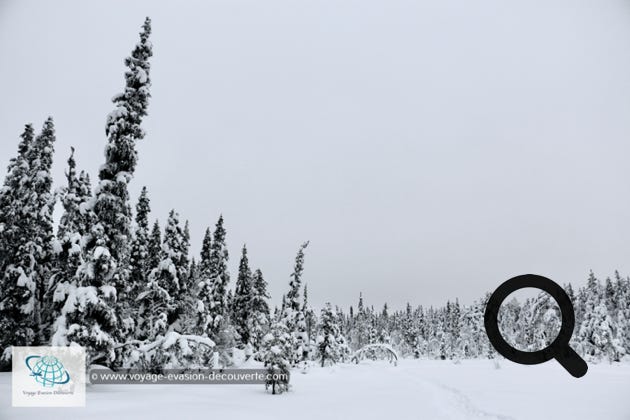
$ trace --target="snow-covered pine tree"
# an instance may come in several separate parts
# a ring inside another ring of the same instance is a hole
[[[553,342],[559,333],[561,324],[561,316],[559,308],[551,296],[544,292],[540,292],[533,301],[532,311],[533,315],[532,319],[533,325],[533,340],[532,345],[534,350],[539,350],[545,348]]]
[[[71,147],[71,154],[68,160],[68,169],[66,175],[67,184],[57,192],[64,210],[57,228],[57,240],[54,245],[57,254],[56,271],[52,277],[59,277],[60,283],[67,283],[76,275],[76,271],[82,262],[82,239],[88,232],[92,223],[92,214],[88,208],[92,195],[89,175],[83,170],[77,175],[74,155],[75,149]],[[52,278],[52,283],[56,284],[56,278]]]
[[[36,334],[35,344],[45,344],[49,342],[52,311],[52,306],[49,299],[44,299],[48,289],[54,255],[52,247],[54,237],[53,228],[53,211],[56,198],[52,191],[52,178],[51,171],[53,160],[55,133],[53,120],[50,116],[44,123],[42,130],[35,140],[29,153],[31,188],[31,198],[27,201],[28,205],[21,209],[26,215],[24,223],[31,226],[32,231],[26,245],[29,254],[28,261],[24,260],[24,273],[28,272],[26,264],[30,265],[31,275],[35,289],[31,297],[33,310],[29,316],[32,320]]]
[[[583,308],[582,313],[583,315],[581,324],[576,326],[578,353],[587,357],[591,360],[602,357],[601,348],[595,344],[595,340],[592,335],[595,334],[595,328],[601,319],[596,319],[595,309],[600,305],[601,299],[601,284],[592,271],[590,271],[586,287],[582,288],[579,293],[579,299]],[[605,314],[599,313],[599,318]]]
[[[210,228],[206,228],[202,244],[200,260],[197,268],[198,274],[196,289],[197,303],[196,307],[197,317],[195,328],[197,334],[207,336],[210,322],[210,308],[212,300],[212,294],[211,283],[209,282],[210,264],[212,249],[212,234]]]
[[[227,269],[227,264],[229,256],[225,241],[226,237],[226,232],[223,225],[224,221],[222,216],[220,216],[215,228],[214,236],[212,242],[208,239],[209,229],[206,233],[200,264],[200,275],[198,313],[198,326],[208,337],[216,339],[221,329],[225,327],[225,318],[227,314],[227,288],[229,281],[229,273]],[[207,256],[207,245],[210,245],[210,252]]]
[[[56,255],[55,266],[49,282],[49,290],[52,294],[54,313],[53,319],[57,319],[70,290],[77,287],[75,281],[78,268],[83,264],[84,260],[83,248],[84,240],[90,229],[93,221],[93,215],[89,208],[89,202],[92,197],[90,179],[86,172],[82,171],[77,175],[74,154],[74,148],[71,148],[71,154],[68,160],[68,169],[66,173],[67,184],[57,192],[64,210],[57,229],[57,238],[53,242],[53,249]]]
[[[451,302],[447,301],[446,307],[444,309],[442,313],[442,327],[443,335],[441,340],[442,348],[442,357],[450,360],[453,356],[453,338],[451,328],[451,313],[452,309]]]
[[[438,358],[442,357],[444,348],[443,349],[442,342],[444,335],[443,326],[441,322],[441,312],[430,306],[428,309],[422,309],[422,320],[418,320],[423,323],[417,322],[416,324],[418,335],[417,346],[416,353],[420,352],[421,354],[431,358]],[[404,325],[404,316],[401,320],[401,325]],[[392,332],[392,338],[394,335]]]
[[[22,298],[23,294],[14,279],[7,275],[7,268],[15,263],[18,256],[18,247],[24,239],[23,231],[25,227],[19,224],[21,217],[21,207],[24,200],[23,193],[23,186],[28,178],[29,163],[27,155],[32,145],[34,138],[34,131],[31,124],[26,124],[19,143],[17,156],[11,159],[2,189],[0,189],[0,370],[4,371],[10,369],[11,345],[26,345],[31,343],[34,339],[35,334],[30,325],[25,322],[21,307],[26,304],[26,300]]]
[[[378,326],[379,330],[388,329],[389,327],[389,309],[387,303],[384,303],[383,308],[379,317],[378,322]]]
[[[563,287],[572,304],[574,309],[575,323],[576,329],[575,327],[574,332],[578,329],[582,322],[583,315],[581,306],[577,296],[573,287],[570,283],[566,283]],[[571,347],[574,348],[576,347],[576,334],[573,334],[570,343]]]
[[[260,269],[257,269],[252,276],[252,298],[250,302],[250,312],[249,322],[250,340],[255,353],[261,351],[263,344],[263,340],[269,329],[270,319],[270,311],[268,303],[269,296],[267,292],[267,284]],[[260,357],[254,356],[258,359]]]
[[[520,329],[525,326],[520,325],[519,319],[521,310],[521,306],[519,302],[516,298],[512,298],[511,300],[503,302],[498,313],[498,319],[499,329],[503,338],[511,345],[516,348],[520,348],[520,343],[518,340],[518,336]],[[473,319],[471,313],[470,326],[470,335],[472,336]],[[468,328],[464,327],[464,333],[467,337]]]
[[[337,325],[338,323],[340,329],[340,333],[343,335],[347,334],[350,328],[345,314],[342,309],[338,306],[336,306],[336,307]]]
[[[225,321],[228,311],[227,295],[229,282],[230,278],[227,266],[229,256],[226,244],[226,233],[223,216],[221,214],[215,228],[212,245],[209,279],[211,286],[212,296],[212,302],[210,307],[211,329],[215,334],[221,331],[225,326]]]
[[[309,306],[308,299],[308,292],[307,283],[304,286],[303,300],[302,311],[304,314],[306,326],[306,337],[307,337],[305,345],[309,358],[315,352],[315,348],[314,341],[315,330],[317,326],[317,317],[313,309]]]
[[[404,340],[405,346],[405,351],[402,353],[413,354],[417,359],[418,355],[415,351],[417,344],[418,329],[413,315],[413,311],[410,303],[408,302],[406,306],[405,313],[403,320],[402,329],[402,335]]]
[[[335,314],[333,312],[331,303],[326,303],[321,312],[321,318],[320,335],[318,338],[318,357],[323,368],[327,362],[330,364],[334,364],[338,362],[340,358],[340,352],[338,338],[340,334]]]
[[[190,231],[189,222],[190,221],[186,220],[183,227],[182,236],[182,244],[181,246],[184,257],[182,264],[186,264],[186,277],[181,280],[182,293],[184,293],[188,295],[191,288],[191,284],[189,283],[190,277],[190,261],[188,257],[190,248]]]
[[[353,333],[353,341],[355,350],[357,350],[369,343],[369,317],[363,301],[362,293],[360,293],[359,300],[357,307],[356,315],[353,324],[354,324]]]
[[[605,301],[610,312],[612,313],[616,311],[616,302],[615,295],[616,295],[612,280],[610,277],[607,277],[604,284],[604,293],[603,297]]]
[[[533,299],[528,298],[522,303],[518,318],[518,323],[517,334],[515,338],[516,342],[516,348],[526,351],[533,351],[537,350],[535,342],[535,332]]]
[[[212,234],[210,228],[207,228],[204,235],[198,267],[197,291],[197,319],[195,329],[196,333],[207,336],[210,319],[210,307],[212,300],[212,292],[211,285],[209,281],[210,269],[210,264],[212,249]]]
[[[377,338],[377,342],[379,343],[386,344],[390,344],[391,340],[391,338],[389,334],[387,329],[383,328],[379,330],[378,329]]]
[[[199,273],[198,264],[195,258],[196,257],[192,257],[189,269],[189,276],[188,283],[190,288],[189,295],[196,297],[198,292],[198,287]]]
[[[34,344],[44,344],[49,342],[52,311],[52,306],[49,299],[45,299],[51,272],[52,262],[54,255],[52,247],[54,237],[53,228],[53,211],[55,203],[55,197],[52,191],[52,178],[51,171],[53,160],[55,133],[53,120],[50,116],[44,123],[42,130],[35,140],[29,152],[31,189],[31,197],[22,205],[23,221],[26,226],[30,226],[31,231],[24,249],[29,256],[22,261],[23,271],[32,282],[33,291],[27,280],[26,288],[31,292],[29,305],[32,309],[30,314],[22,308],[24,313],[31,319],[36,335]]]
[[[234,295],[232,290],[228,288],[226,296],[226,309],[225,322],[231,322],[232,313],[231,312],[231,308],[233,307]]]
[[[148,274],[153,267],[149,265],[149,249],[150,233],[149,228],[150,200],[148,196],[147,186],[143,187],[136,205],[135,223],[134,230],[134,237],[131,244],[130,259],[129,288],[128,292],[130,299],[133,313],[136,306],[134,303],[138,295],[146,286]]]
[[[252,277],[252,273],[249,265],[246,245],[243,245],[239,268],[232,305],[232,322],[239,336],[239,341],[242,347],[250,343],[251,338],[249,318],[253,314],[251,311],[251,303],[253,296]]]
[[[374,344],[378,343],[378,332],[376,326],[376,321],[374,317],[372,316],[371,312],[369,312],[370,316],[369,315],[370,320],[368,323],[368,344]]]
[[[461,333],[461,308],[458,299],[456,299],[454,304],[451,304],[451,310],[449,314],[449,334],[450,344],[449,346],[450,350],[449,359],[460,360],[463,356],[462,352]]]
[[[354,314],[354,310],[352,304],[349,309],[349,313],[347,321],[347,328],[346,332],[351,332],[354,327],[354,320],[355,322]]]
[[[178,219],[174,211],[170,212],[160,254],[161,261],[149,273],[147,282],[137,298],[138,312],[138,327],[135,335],[138,339],[152,342],[159,336],[165,334],[169,327],[175,307],[172,293],[177,294],[179,290],[176,262],[178,258],[177,247],[177,235]]]
[[[266,385],[266,389],[271,388],[272,394],[281,394],[289,389],[290,370],[293,351],[293,341],[291,335],[286,326],[283,319],[277,319],[272,324],[270,331],[264,338],[263,362],[269,376]]]
[[[46,292],[51,269],[53,229],[52,224],[52,212],[54,205],[54,197],[52,193],[52,178],[50,173],[55,139],[53,118],[47,118],[40,134],[33,141],[33,130],[30,124],[26,126],[18,150],[18,156],[10,162],[9,169],[4,186],[0,193],[0,247],[2,251],[2,293],[0,297],[0,357],[7,364],[10,357],[10,345],[35,345],[47,343],[52,305],[44,304],[43,299]]]
[[[286,307],[284,311],[285,323],[294,341],[294,351],[292,357],[292,362],[294,365],[305,359],[307,355],[306,346],[307,338],[305,318],[300,299],[300,292],[304,267],[305,250],[309,243],[308,241],[300,245],[296,258],[294,268],[289,285],[289,291],[286,297]]]
[[[13,227],[17,212],[18,207],[16,204],[23,180],[25,181],[28,168],[27,154],[30,148],[34,138],[34,130],[31,124],[26,124],[18,145],[17,156],[11,158],[7,169],[7,173],[2,188],[0,188],[0,274],[4,273],[7,265],[12,255],[13,245],[11,235],[14,231]],[[2,274],[0,280],[4,279]],[[4,291],[4,287],[0,289]]]
[[[576,298],[574,290],[571,284],[570,283],[566,283],[563,287],[569,298],[574,306],[576,305]]]
[[[178,262],[178,272],[180,287],[179,295],[176,296],[177,312],[177,325],[175,330],[180,332],[187,333],[192,332],[196,316],[195,307],[196,309],[196,298],[191,293],[191,286],[189,282],[191,274],[190,271],[190,261],[189,257],[190,249],[190,240],[189,221],[186,219],[180,237],[180,258]]]
[[[427,328],[424,308],[422,306],[418,306],[414,312],[414,316],[416,317],[417,332],[415,348],[414,349],[414,353],[416,357],[426,356],[428,352],[427,333]]]
[[[32,124],[26,124],[18,145],[17,155],[10,160],[7,170],[7,174],[0,192],[0,274],[4,273],[9,260],[12,258],[14,248],[13,235],[15,231],[14,225],[16,218],[19,214],[18,210],[20,205],[19,200],[23,182],[28,179],[27,175],[29,167],[27,156],[34,139],[34,130]],[[0,280],[4,277],[0,275]]]
[[[341,309],[337,306],[335,316],[337,325],[339,329],[337,337],[337,341],[339,353],[339,362],[346,362],[350,359],[351,355],[351,351],[349,343],[346,338],[347,328],[346,318]],[[316,324],[318,319],[315,319]]]
[[[141,308],[140,318],[142,322],[140,326],[140,336],[145,337],[149,340],[154,340],[158,335],[162,335],[180,319],[181,309],[179,305],[182,301],[181,279],[188,279],[188,263],[183,230],[180,224],[178,214],[171,209],[165,230],[161,253],[161,262],[150,272],[146,290],[140,293],[138,300]]]
[[[148,269],[147,274],[153,269],[157,267],[161,259],[162,239],[161,229],[158,221],[156,220],[153,225],[150,235],[148,239],[147,248],[148,248],[146,265]]]
[[[481,343],[480,348],[481,349],[485,348],[487,351],[485,354],[488,359],[494,359],[497,355],[496,351],[493,346],[490,342],[485,332],[485,328],[483,320],[486,306],[492,294],[488,292],[483,296],[476,305],[476,319],[478,319],[478,327],[476,328],[480,333],[481,336],[478,342]]]
[[[199,263],[199,271],[203,273],[209,273],[210,269],[210,264],[212,253],[212,233],[209,227],[208,227],[205,232],[202,244]]]
[[[141,127],[143,117],[147,115],[150,81],[149,75],[150,69],[149,59],[152,55],[152,46],[149,40],[152,22],[147,17],[140,33],[140,40],[125,61],[126,66],[124,91],[113,98],[116,109],[107,116],[105,131],[108,139],[105,151],[105,164],[100,167],[99,180],[91,206],[95,216],[95,222],[85,246],[86,263],[82,265],[78,273],[78,288],[68,296],[57,325],[54,343],[63,345],[72,342],[87,348],[89,363],[97,361],[107,364],[114,363],[116,343],[127,339],[118,319],[125,319],[129,315],[120,311],[126,307],[124,293],[128,288],[128,269],[129,245],[131,238],[131,209],[129,203],[128,184],[133,176],[137,161],[136,143],[146,135]],[[117,298],[117,293],[121,293],[118,305],[113,304]]]
[[[378,344],[378,332],[376,326],[376,318],[372,307],[366,309],[367,331],[367,344]],[[375,361],[378,357],[379,349],[371,348],[366,351],[365,356]]]

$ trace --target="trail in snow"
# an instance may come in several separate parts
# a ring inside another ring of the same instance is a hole
[[[464,418],[462,419],[481,418],[499,420],[515,420],[513,417],[489,412],[479,408],[473,403],[469,397],[460,390],[454,387],[446,385],[432,379],[425,379],[420,376],[419,372],[405,370],[404,374],[413,378],[412,380],[419,384],[429,385],[434,393],[436,399],[443,401],[439,406],[449,418]]]
[[[500,420],[515,420],[514,417],[488,412],[479,408],[473,404],[469,397],[464,394],[461,390],[435,382],[435,385],[440,388],[450,393],[452,398],[456,402],[452,406],[458,407],[463,411],[467,418],[484,418]]]

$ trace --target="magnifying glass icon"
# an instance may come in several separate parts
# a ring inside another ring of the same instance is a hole
[[[588,367],[586,363],[569,345],[575,324],[575,316],[572,302],[562,287],[550,279],[538,275],[528,274],[511,278],[499,286],[491,296],[487,303],[484,318],[485,329],[489,339],[496,351],[506,358],[516,363],[528,365],[540,364],[555,358],[573,377],[580,378],[587,373]],[[562,317],[562,323],[559,334],[549,346],[539,351],[527,352],[516,349],[506,342],[500,332],[498,324],[498,314],[502,303],[512,292],[523,288],[536,288],[544,291],[554,298],[560,309]]]

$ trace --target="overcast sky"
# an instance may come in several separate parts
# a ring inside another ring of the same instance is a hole
[[[70,146],[76,146],[78,165],[95,176],[103,159],[105,115],[112,109],[111,97],[123,88],[124,57],[130,53],[145,15],[153,18],[152,101],[144,127],[148,134],[139,146],[140,161],[131,189],[134,200],[143,184],[149,188],[153,214],[163,222],[173,206],[191,223],[194,253],[198,253],[203,231],[224,214],[234,279],[241,246],[247,242],[252,265],[264,271],[276,304],[286,289],[298,244],[309,239],[305,276],[313,303],[355,304],[361,290],[368,305],[401,307],[406,303],[436,305],[457,297],[467,304],[516,274],[538,273],[562,282],[583,284],[590,268],[603,278],[617,269],[630,275],[630,1],[624,0],[494,0],[303,0],[233,0],[190,2],[41,2],[0,0],[0,164],[3,168],[14,154],[24,124],[31,121],[39,128],[48,114],[54,116],[57,129],[55,180],[60,187]]]

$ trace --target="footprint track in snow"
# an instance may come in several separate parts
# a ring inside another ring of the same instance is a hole
[[[446,399],[444,407],[455,408],[459,414],[464,414],[466,419],[475,419],[508,420],[516,420],[514,417],[490,412],[477,407],[465,393],[458,389],[443,384],[435,380],[425,379],[409,372],[408,376],[412,376],[414,381],[419,384],[428,385],[435,390],[436,398]],[[447,395],[443,392],[446,391]],[[458,416],[457,418],[462,418]]]

